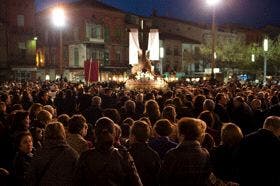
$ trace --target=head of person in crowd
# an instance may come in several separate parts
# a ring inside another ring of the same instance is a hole
[[[168,106],[164,107],[164,108],[162,112],[162,117],[163,119],[167,119],[171,122],[174,123],[176,123],[176,114],[177,116],[176,112],[176,108],[175,110],[174,106]]]
[[[182,107],[183,103],[181,98],[180,97],[176,97],[173,99],[173,103],[175,107],[175,108],[179,108]]]
[[[29,112],[21,110],[17,110],[19,111],[16,111],[13,119],[13,127],[11,127],[15,130],[25,131],[29,130],[30,125]]]
[[[151,92],[147,92],[145,95],[145,100],[155,100],[155,97],[153,93]]]
[[[233,98],[233,107],[236,108],[242,107],[244,103],[244,98],[240,96],[237,96]]]
[[[136,106],[135,102],[131,100],[127,100],[124,105],[125,111],[128,112],[135,113]]]
[[[45,125],[40,122],[38,122],[37,120],[32,123],[32,128],[31,126],[30,131],[32,135],[34,148],[37,150],[41,148],[42,148],[43,134],[44,136]]]
[[[261,109],[261,100],[257,99],[254,99],[252,100],[250,105],[251,105],[252,110],[256,110]]]
[[[140,94],[137,94],[136,98],[136,102],[139,103],[143,103],[144,99],[144,97],[143,93],[138,93]]]
[[[37,118],[37,114],[42,110],[43,110],[43,105],[39,103],[33,103],[29,109],[30,116],[31,120],[33,120]]]
[[[63,125],[59,122],[52,122],[47,125],[45,130],[44,137],[45,142],[58,141],[65,141],[66,139],[66,135]]]
[[[37,115],[37,120],[46,126],[47,125],[52,121],[52,117],[51,113],[46,110],[41,110]]]
[[[49,96],[48,91],[44,90],[41,90],[38,95],[39,98],[42,102],[47,103],[49,99]]]
[[[277,95],[273,95],[270,99],[270,103],[271,105],[275,105],[279,103],[279,99]],[[279,93],[279,95],[280,95],[280,94]]]
[[[94,96],[91,100],[91,105],[98,107],[101,107],[102,101],[101,97],[97,96]]]
[[[11,96],[9,94],[5,93],[3,93],[0,97],[1,101],[5,103],[7,105],[5,106],[11,105],[12,101],[11,100]]]
[[[151,99],[145,102],[144,114],[149,117],[155,116],[153,117],[159,118],[161,114],[160,111],[159,105],[158,104],[155,100]]]
[[[220,104],[221,105],[226,106],[227,102],[227,100],[226,96],[222,93],[218,93],[215,98],[216,104]]]
[[[142,117],[138,120],[146,122],[151,128],[152,126],[150,119],[147,117]]]
[[[171,122],[167,119],[161,119],[157,121],[154,126],[153,129],[156,135],[162,137],[167,137],[171,135],[172,131],[173,131]]]
[[[198,117],[198,119],[200,119],[204,121],[209,128],[213,128],[214,126],[215,121],[214,117],[213,112],[208,111],[210,110],[206,110],[202,112],[201,112]]]
[[[168,99],[166,100],[165,100],[164,104],[165,108],[167,106],[174,106],[173,101],[173,99]]]
[[[125,123],[120,126],[121,130],[121,137],[127,139],[129,138],[130,132],[130,125],[126,123]],[[132,124],[131,127],[133,124],[132,122]]]
[[[51,112],[52,117],[55,117],[56,116],[56,112],[54,108],[50,105],[47,105],[43,106],[43,109],[49,112],[50,114]]]
[[[134,121],[132,118],[128,117],[129,118],[124,119],[122,123],[122,125],[127,124],[129,127],[133,125]]]
[[[87,134],[88,126],[86,122],[86,119],[84,118],[85,117],[79,114],[75,114],[77,115],[73,115],[68,122],[68,132],[71,134],[78,134],[82,136],[83,137],[85,137]]]
[[[200,94],[196,96],[195,96],[193,101],[193,105],[195,110],[202,111],[203,109],[203,104],[206,98],[204,95],[200,95]]]
[[[111,119],[116,123],[119,124],[121,120],[121,118],[118,110],[117,109],[107,108],[108,109],[104,109],[103,112],[103,116],[106,117],[110,118]]]
[[[278,116],[270,116],[266,118],[263,125],[263,128],[268,130],[272,132],[275,136],[280,137],[280,117]]]
[[[0,113],[6,113],[6,109],[7,109],[5,102],[1,101],[0,104]]]
[[[232,123],[226,123],[222,126],[221,131],[221,144],[226,146],[233,147],[239,144],[243,138],[243,134],[241,130],[236,124]]]
[[[130,135],[129,140],[131,144],[136,143],[146,143],[148,140],[150,136],[151,132],[149,125],[146,122],[138,120],[139,121],[135,121],[130,130]]]
[[[113,146],[116,133],[115,130],[115,126],[114,121],[107,117],[102,117],[96,121],[94,132],[95,132],[96,142],[96,148],[102,150],[108,150]]]
[[[209,99],[205,99],[203,103],[203,110],[207,110],[211,112],[214,112],[215,106],[215,102],[213,100]]]
[[[178,138],[180,142],[191,141],[199,141],[200,143],[203,141],[204,133],[205,135],[206,126],[205,122],[199,119],[184,117],[185,118],[181,118],[178,122]]]
[[[30,132],[22,132],[18,134],[15,139],[15,144],[18,152],[22,154],[28,154],[32,153],[33,147],[33,141],[32,136]]]
[[[70,119],[70,117],[66,114],[62,114],[58,116],[57,121],[63,124],[64,128],[67,129],[68,129],[68,123]]]

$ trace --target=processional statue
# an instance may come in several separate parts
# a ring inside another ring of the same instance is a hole
[[[159,33],[157,29],[147,29],[144,24],[143,20],[141,20],[140,25],[139,31],[136,29],[130,29],[129,36],[129,64],[132,65],[131,74],[132,72],[132,77],[126,81],[126,88],[131,89],[149,89],[153,88],[158,89],[163,89],[167,87],[167,84],[161,76],[155,76],[154,68],[151,64],[151,60],[159,60]]]
[[[149,30],[145,25],[143,20],[141,20],[140,25],[139,32],[138,29],[130,29],[129,38],[129,63],[133,66],[131,71],[133,75],[139,72],[148,73],[154,75],[154,69],[152,65],[151,64],[151,60],[159,60],[159,33],[157,29],[151,29]]]

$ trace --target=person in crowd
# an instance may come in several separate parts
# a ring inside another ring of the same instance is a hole
[[[30,118],[31,122],[32,122],[37,119],[37,115],[42,109],[43,111],[43,105],[39,103],[33,103],[29,109],[30,110],[28,110],[30,114]]]
[[[122,117],[121,115],[122,121],[129,117],[133,119],[134,120],[140,119],[139,118],[139,116],[137,114],[135,108],[136,110],[136,105],[134,101],[130,100],[127,100],[124,105],[124,113],[122,113]]]
[[[30,132],[32,135],[33,142],[33,146],[36,151],[42,148],[43,144],[43,134],[45,129],[45,125],[43,123],[39,122],[34,122],[31,128],[30,127]]]
[[[44,135],[44,139],[43,148],[36,153],[32,160],[26,175],[26,181],[27,185],[33,186],[38,185],[66,185],[70,186],[74,185],[73,180],[74,174],[79,156],[78,153],[67,144],[65,131],[62,124],[58,122],[54,122],[47,125]]]
[[[262,125],[265,119],[265,111],[262,110],[261,105],[261,100],[257,99],[254,99],[252,100],[250,105],[253,113],[252,130],[254,131],[260,129],[258,128],[262,128]]]
[[[24,110],[28,110],[31,106],[33,103],[32,97],[29,91],[28,90],[24,90],[22,93],[21,102],[22,105]]]
[[[73,91],[74,90],[68,89],[66,90],[65,91],[65,96],[62,101],[62,113],[65,114],[69,115],[71,117],[73,115],[77,113],[77,109],[78,109],[77,105],[77,101]]]
[[[194,115],[192,116],[197,117],[203,110],[203,102],[204,102],[206,98],[204,95],[198,94],[200,95],[195,96],[193,102],[193,107],[194,105],[193,109],[193,113]]]
[[[52,119],[52,114],[46,110],[42,110],[37,114],[37,118],[36,122],[38,122],[45,126],[44,128],[51,122],[53,118]]]
[[[115,122],[113,123],[120,124],[121,122],[121,117],[119,111],[117,109],[107,108],[108,109],[104,109],[103,112],[103,116],[106,117],[107,117],[113,120]]]
[[[160,119],[161,114],[158,103],[155,100],[151,99],[145,102],[145,103],[144,116],[148,117],[150,119],[152,126],[153,126],[158,119]]]
[[[162,116],[161,118],[163,119],[167,119],[171,123],[172,131],[170,135],[170,138],[174,141],[178,141],[177,136],[177,125],[176,121],[177,123],[176,117],[177,115],[176,110],[174,106],[168,106],[164,107],[164,108],[162,112]]]
[[[68,128],[70,117],[66,114],[62,114],[57,117],[57,121],[63,124],[65,131],[67,137],[69,133],[68,131]]]
[[[52,118],[56,118],[56,112],[53,106],[49,105],[45,105],[44,107],[43,105],[43,109],[49,112],[52,116]]]
[[[110,119],[106,117],[101,117],[103,118],[98,119],[95,126],[96,143],[94,148],[89,150],[85,152],[80,156],[79,160],[75,174],[75,184],[83,186],[92,185],[101,186],[106,185],[110,186],[117,185],[122,185],[141,186],[142,184],[132,158],[130,154],[124,149],[118,149],[113,146],[115,137],[115,131],[114,122]]]
[[[38,95],[38,103],[42,104],[43,106],[46,105],[53,105],[53,104],[49,96],[48,91],[44,90],[41,90]]]
[[[241,140],[242,140],[243,136],[241,129],[235,124],[233,123],[225,123],[222,128],[221,131],[221,144],[216,147],[215,147],[211,153],[211,158],[213,167],[213,171],[216,177],[217,177],[225,182],[238,182],[237,174],[238,175],[237,163],[238,152]]]
[[[68,123],[68,135],[66,139],[68,144],[75,150],[79,153],[79,155],[83,152],[87,151],[89,149],[89,145],[87,141],[86,141],[84,137],[88,134],[87,133],[88,126],[86,122],[86,119],[81,115],[76,114],[71,117]]]
[[[248,104],[244,101],[244,98],[240,96],[237,96],[233,98],[233,100],[232,109],[230,113],[230,117],[233,123],[237,124],[241,129],[244,134],[247,134],[253,131],[254,129],[253,117],[253,113],[251,109]]]
[[[206,132],[206,133],[210,134],[213,138],[215,142],[216,145],[220,144],[220,130],[217,130],[213,128],[214,126],[215,121],[214,118],[213,113],[214,115],[214,113],[207,110],[204,111],[199,114],[198,119],[199,119],[203,120],[206,124],[207,125]]]
[[[150,186],[158,185],[158,178],[161,162],[158,153],[148,146],[148,140],[150,136],[150,128],[147,123],[137,120],[139,121],[135,121],[131,128],[130,137],[129,139],[130,145],[129,151],[133,158],[135,162],[136,167],[142,182],[145,186]]]
[[[12,131],[14,139],[15,139],[15,138],[19,133],[24,132],[28,132],[30,127],[30,125],[29,112],[20,110],[19,110],[17,111],[16,111],[13,118],[12,127]]]
[[[22,185],[26,185],[24,181],[29,167],[33,156],[32,149],[33,151],[33,144],[32,137],[31,133],[27,132],[21,132],[23,133],[19,133],[15,140],[15,145],[17,150],[14,162],[14,167],[12,175],[13,180],[12,181],[14,185],[18,185],[18,186]]]
[[[102,101],[101,97],[97,96],[94,96],[91,100],[91,106],[86,109],[83,114],[86,119],[90,124],[94,126],[97,120],[102,117],[102,115],[103,111],[101,107]]]
[[[220,130],[222,126],[222,124],[218,115],[214,112],[215,108],[215,102],[211,99],[206,99],[203,103],[203,111],[207,110],[211,112],[214,120],[213,120],[214,122],[212,128],[218,130]]]
[[[264,120],[263,128],[256,131],[247,135],[241,143],[239,157],[239,166],[240,185],[257,185],[276,186],[280,185],[280,178],[278,170],[280,165],[280,142],[279,138],[280,134],[280,117],[276,116],[269,116]]]
[[[167,152],[171,149],[176,147],[177,145],[178,144],[171,140],[170,141],[169,137],[171,134],[173,130],[173,129],[172,125],[170,121],[166,119],[161,119],[157,121],[154,126],[153,129],[155,132],[155,138],[151,139],[148,143],[150,147],[158,153],[162,161]]]
[[[230,120],[229,114],[227,110],[227,107],[228,101],[224,93],[218,93],[215,98],[216,105],[215,108],[214,112],[218,115],[221,122],[229,122]]]
[[[145,107],[144,104],[144,97],[143,93],[140,93],[136,95],[135,105],[136,103],[135,111],[138,117],[142,117],[143,116],[144,108]]]
[[[174,185],[178,186],[183,185],[196,185],[198,186],[209,185],[210,182],[209,177],[211,172],[210,163],[210,156],[207,150],[201,147],[200,143],[202,139],[205,132],[206,126],[205,122],[199,119],[190,118],[184,117],[186,118],[181,118],[178,122],[178,132],[180,144],[175,148],[168,151],[165,157],[161,168],[160,179],[160,185]]]

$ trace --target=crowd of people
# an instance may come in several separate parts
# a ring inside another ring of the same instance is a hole
[[[247,84],[241,84],[237,81],[221,85],[215,85],[205,82],[195,85],[179,84],[167,90],[127,90],[122,87],[94,84],[90,86],[62,81],[52,82],[2,82],[0,89],[0,145],[1,149],[0,158],[0,185],[136,185],[153,186],[160,185],[195,185],[199,186],[208,185],[255,185],[280,186],[280,175],[278,171],[280,164],[280,85],[259,86]]]

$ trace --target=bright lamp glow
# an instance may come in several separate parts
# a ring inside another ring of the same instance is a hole
[[[63,9],[58,7],[59,8],[55,8],[52,13],[52,18],[54,25],[58,27],[61,27],[65,26],[65,13]]]
[[[263,45],[264,51],[266,51],[267,53],[268,49],[268,39],[264,39]]]
[[[206,0],[208,5],[213,6],[214,6],[220,2],[220,0]]]
[[[164,48],[162,47],[160,47],[160,58],[164,58]]]
[[[255,56],[256,55],[252,54],[251,59],[252,62],[255,62]]]

